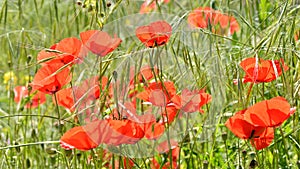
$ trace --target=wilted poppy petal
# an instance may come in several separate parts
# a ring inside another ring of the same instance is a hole
[[[243,60],[240,64],[242,68],[246,73],[246,74],[243,81],[244,83],[248,82],[255,83],[266,82],[270,82],[274,80],[283,73],[282,72],[281,66],[282,66],[284,71],[288,70],[288,67],[284,64],[283,60],[278,61],[278,60],[273,61],[271,60],[267,60],[259,59],[256,57],[250,57],[252,58],[247,58]]]
[[[209,28],[215,33],[222,34],[233,34],[233,33],[238,31],[239,29],[239,25],[235,18],[226,14],[220,13],[222,12],[213,9],[209,7],[201,7],[194,9],[188,16],[188,22],[191,27],[196,28]]]

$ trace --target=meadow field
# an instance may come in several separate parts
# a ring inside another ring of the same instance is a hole
[[[8,169],[21,168],[80,168],[84,169],[98,168],[126,169],[130,168],[179,169],[191,168],[212,169],[293,169],[300,168],[300,13],[300,2],[296,0],[239,0],[196,0],[26,0],[0,0],[0,168]]]

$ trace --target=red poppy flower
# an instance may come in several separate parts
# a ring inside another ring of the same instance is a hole
[[[72,113],[75,109],[74,104],[74,93],[72,88],[67,88],[63,89],[57,92],[56,95],[58,105],[62,106],[71,111]],[[55,98],[53,95],[53,101],[55,104]]]
[[[274,132],[273,128],[254,125],[250,123],[245,120],[245,114],[247,110],[247,109],[240,111],[226,121],[225,126],[238,137],[242,139],[249,139],[252,145],[258,150],[262,149],[269,146],[273,140],[274,138]]]
[[[166,4],[171,0],[160,0],[156,1],[150,0],[145,0],[143,4],[141,5],[140,12],[141,14],[150,12],[156,9],[157,7],[156,2],[160,3],[164,3]]]
[[[259,137],[264,131],[265,131],[266,127],[258,126],[252,124],[246,121],[244,115],[247,109],[246,109],[236,113],[235,115],[231,117],[226,121],[225,126],[230,130],[238,137],[242,139],[250,139]]]
[[[150,24],[146,26],[141,26],[136,29],[136,35],[139,39],[146,47],[150,47],[151,48],[163,45],[167,43],[172,33],[172,28],[167,22],[163,21],[157,21]]]
[[[93,53],[102,57],[106,56],[109,53],[119,46],[122,41],[122,40],[115,35],[114,39],[110,37],[108,33],[102,31],[94,30],[90,30],[88,31],[79,33],[83,44]]]
[[[152,104],[156,106],[165,106],[169,103],[170,103],[172,97],[174,97],[176,93],[176,90],[174,85],[173,82],[167,81],[165,82],[154,82],[150,83],[148,87],[145,87],[145,91],[138,93],[136,97],[142,100]]]
[[[214,25],[218,25],[219,24],[221,28],[221,30],[226,30],[229,26],[229,34],[233,34],[233,33],[238,31],[239,29],[239,25],[235,18],[231,16],[229,16],[225,14],[219,13],[221,12],[216,12],[215,16],[214,14],[214,20],[213,18],[214,24]]]
[[[46,98],[44,93],[37,91],[36,95],[34,91],[33,90],[31,94],[35,95],[30,99],[30,100],[25,106],[25,108],[34,108],[41,104],[45,103],[46,102]],[[15,94],[14,100],[16,103],[20,103],[23,98],[30,97],[28,94],[29,94],[27,87],[23,86],[16,86],[14,89],[14,96]]]
[[[38,90],[44,93],[51,94],[53,94],[60,90],[62,87],[71,81],[71,78],[70,67],[63,67],[66,66],[62,63],[58,62],[59,63],[54,63],[50,65],[46,65],[40,68],[35,75],[33,80],[31,84],[30,85],[32,86],[33,90]]]
[[[51,46],[49,51],[44,50],[40,51],[37,57],[38,62],[39,61],[46,61],[41,63],[43,64],[41,65],[49,64],[57,62],[61,62],[65,64],[67,64],[71,62],[77,63],[81,63],[86,54],[86,52],[82,46],[82,44],[80,40],[76,38],[72,37],[69,38],[66,38],[62,40],[58,43]]]
[[[89,134],[88,134],[83,126],[78,126],[69,130],[61,137],[60,142],[61,147],[68,150],[70,149],[74,149],[75,148],[79,150],[83,150],[83,151],[92,149],[98,147],[99,144],[95,143],[91,138]]]
[[[212,96],[206,93],[205,94],[205,89],[199,90],[190,91],[187,89],[183,89],[181,95],[175,95],[172,99],[172,101],[175,105],[177,109],[181,109],[184,112],[189,112],[189,113],[198,111],[202,113],[204,113],[204,111],[200,108],[204,105],[210,102],[212,98],[210,97]]]
[[[285,65],[283,60],[274,60],[276,61],[259,59],[252,57],[254,58],[247,58],[243,60],[240,64],[242,68],[246,73],[246,74],[243,80],[244,83],[248,82],[255,83],[266,82],[270,82],[274,80],[282,74],[282,72],[288,70],[288,66]],[[282,70],[283,67],[283,71]]]
[[[68,131],[61,137],[60,141],[62,147],[66,149],[70,149],[75,148],[81,150],[88,150],[96,147],[100,144],[104,144],[117,146],[121,144],[133,144],[140,140],[140,139],[144,137],[144,133],[140,126],[134,122],[127,120],[120,120],[107,119],[103,120],[96,120],[87,124],[83,126],[75,127]]]
[[[121,115],[122,118],[125,118],[137,124],[142,128],[144,133],[144,137],[150,140],[156,139],[160,137],[164,132],[165,131],[165,127],[163,123],[161,121],[157,122],[156,123],[156,119],[154,115],[150,113],[146,113],[142,115],[138,115],[136,114],[136,110],[133,104],[129,102],[127,102],[123,104],[119,104],[120,106],[121,107],[119,111],[114,113],[113,117],[115,118],[119,118],[120,119],[119,115]]]
[[[137,123],[130,120],[124,119],[126,120],[119,120],[107,119],[108,123],[111,128],[111,138],[107,144],[115,145],[116,146],[122,144],[134,144],[144,137],[144,132],[142,128]]]
[[[245,116],[245,120],[250,123],[257,126],[268,127],[276,127],[280,125],[286,120],[294,113],[294,109],[291,109],[290,104],[282,97],[276,97],[269,100],[267,100],[259,102],[252,106],[247,109],[244,115]]]
[[[213,32],[220,34],[226,34],[226,31],[229,27],[228,33],[231,34],[238,31],[239,29],[239,25],[235,18],[226,14],[224,14],[209,7],[200,7],[195,9],[189,14],[188,18],[188,22],[191,27],[196,28],[201,28],[205,29],[207,28],[211,28]]]
[[[215,10],[209,7],[201,7],[194,9],[188,16],[188,22],[192,27],[199,28],[209,28],[207,27],[211,24],[213,24],[213,15],[215,15]]]

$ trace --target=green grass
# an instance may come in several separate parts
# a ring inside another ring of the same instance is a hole
[[[257,168],[300,168],[300,126],[299,122],[300,78],[300,64],[299,41],[294,41],[294,33],[300,29],[299,10],[300,6],[298,1],[291,0],[287,1],[235,1],[224,0],[212,1],[188,1],[172,0],[169,4],[160,6],[159,10],[149,16],[137,14],[142,1],[120,0],[111,0],[112,6],[106,7],[107,0],[93,1],[94,6],[83,8],[73,1],[55,0],[51,1],[41,0],[1,0],[0,5],[0,75],[1,80],[0,91],[0,168],[100,168],[113,161],[122,161],[123,157],[116,152],[111,159],[103,158],[104,146],[85,152],[76,150],[66,151],[60,147],[59,140],[62,134],[57,125],[58,116],[56,108],[52,101],[51,96],[47,96],[47,103],[33,109],[20,108],[14,101],[13,88],[18,85],[26,85],[31,81],[39,66],[36,60],[38,52],[67,37],[79,37],[79,33],[91,29],[103,29],[111,35],[117,34],[123,41],[120,47],[109,57],[102,58],[102,67],[107,64],[108,68],[104,70],[94,70],[94,72],[111,77],[115,69],[119,74],[129,66],[125,64],[140,66],[139,62],[145,63],[150,62],[152,57],[159,56],[164,76],[175,81],[175,85],[180,89],[187,87],[200,88],[205,87],[207,92],[211,94],[213,98],[212,102],[204,108],[205,115],[192,115],[196,119],[190,123],[193,130],[185,130],[177,131],[180,137],[184,137],[179,144],[181,149],[179,165],[183,168],[249,168],[252,160],[257,162]],[[295,114],[288,119],[280,128],[276,129],[274,142],[267,148],[257,151],[249,143],[234,136],[224,125],[225,121],[236,112],[259,101],[272,98],[276,96],[284,96],[292,106],[297,108]],[[273,82],[254,85],[249,100],[246,99],[249,84],[233,85],[233,79],[241,78],[245,75],[239,65],[243,58],[254,56],[256,54],[265,59],[284,59],[285,63],[289,66],[289,70]],[[235,16],[240,25],[240,30],[232,36],[223,36],[214,34],[207,30],[193,30],[188,28],[187,21],[187,15],[191,10],[201,6],[211,6],[223,12]],[[135,27],[143,25],[162,17],[173,26],[173,33],[167,45],[154,50],[145,49],[135,36]],[[88,61],[74,69],[74,77],[89,76],[96,61],[95,56],[91,55]],[[64,122],[62,130],[64,132],[74,126],[71,115],[59,106]],[[135,168],[150,168],[150,157],[134,158]],[[4,74],[11,71],[17,78],[4,84]],[[162,162],[167,159],[169,155],[160,155],[156,152],[156,158]],[[128,147],[135,151],[134,147]]]

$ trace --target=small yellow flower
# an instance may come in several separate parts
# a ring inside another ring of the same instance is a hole
[[[16,84],[17,80],[17,78],[15,74],[13,73],[15,72],[10,71],[8,72],[6,72],[3,77],[3,82],[4,84],[8,84],[11,83]]]
[[[26,82],[30,81],[31,77],[32,76],[26,75],[24,77],[25,82]]]

